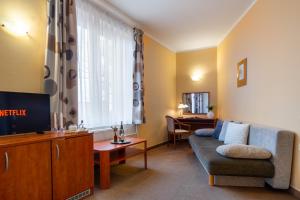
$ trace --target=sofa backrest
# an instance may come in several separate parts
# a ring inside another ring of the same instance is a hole
[[[282,129],[269,127],[261,125],[257,125],[253,124],[255,125],[250,125],[250,130],[249,135],[248,144],[258,146],[269,150],[272,154],[271,162],[273,163],[275,169],[275,173],[273,178],[266,179],[266,182],[274,188],[283,189],[288,189],[290,184],[291,171],[293,154],[294,133]]]

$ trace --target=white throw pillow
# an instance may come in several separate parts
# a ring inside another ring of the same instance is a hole
[[[223,123],[222,127],[219,137],[218,141],[219,140],[220,141],[224,141],[225,139],[226,132],[229,121],[223,121]]]
[[[235,158],[254,159],[269,159],[272,155],[269,151],[263,148],[257,147],[258,146],[239,144],[229,144],[227,145],[222,145],[217,147],[216,151],[220,154],[226,157]]]
[[[248,138],[249,128],[249,124],[240,124],[229,122],[226,131],[224,143],[227,144],[247,144]]]

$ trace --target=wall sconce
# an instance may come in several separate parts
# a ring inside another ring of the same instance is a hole
[[[1,25],[2,28],[8,32],[14,35],[19,36],[24,36],[29,34],[28,29],[29,28],[25,25],[27,24],[15,22],[3,22]]]
[[[200,70],[196,70],[192,73],[191,77],[192,81],[200,81],[203,77],[203,72]]]

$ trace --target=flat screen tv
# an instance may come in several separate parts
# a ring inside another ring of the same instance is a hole
[[[49,95],[45,94],[22,93],[10,92],[0,92],[0,136],[13,134],[17,134],[33,132],[38,132],[48,131],[51,129],[50,110],[50,99]]]

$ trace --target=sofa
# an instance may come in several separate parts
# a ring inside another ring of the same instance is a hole
[[[264,148],[271,152],[272,156],[270,159],[263,160],[253,159],[248,159],[230,158],[220,155],[216,152],[216,148],[224,143],[213,137],[201,137],[194,135],[189,136],[189,142],[196,156],[205,169],[209,176],[209,185],[215,185],[259,187],[264,187],[265,183],[269,184],[272,187],[278,189],[288,189],[290,184],[291,170],[293,154],[294,135],[292,132],[276,128],[268,127],[260,125],[250,125],[248,140],[248,144]]]

